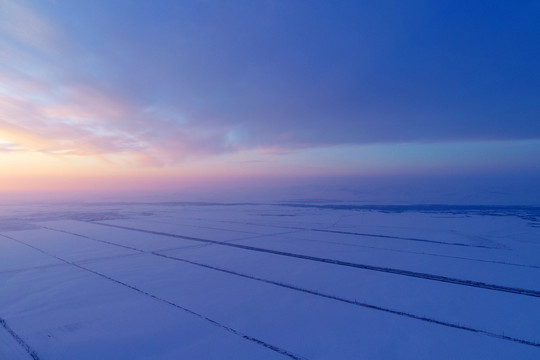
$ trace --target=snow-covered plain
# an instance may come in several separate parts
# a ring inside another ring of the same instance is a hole
[[[246,204],[177,203],[103,203],[74,205],[6,206],[0,208],[0,359],[343,359],[540,359],[540,208],[499,207],[337,206],[316,203]]]

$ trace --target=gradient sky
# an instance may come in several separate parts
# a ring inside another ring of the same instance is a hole
[[[247,179],[331,176],[392,176],[462,174],[522,174],[523,178],[540,173],[540,1],[178,1],[0,0],[0,192],[42,190],[174,187],[179,184],[214,179]]]

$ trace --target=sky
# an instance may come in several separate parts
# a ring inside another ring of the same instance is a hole
[[[0,0],[0,194],[51,192],[179,191],[199,187],[287,184],[324,179],[325,183],[385,179],[432,179],[433,184],[458,180],[465,187],[471,178],[510,190],[520,182],[522,199],[540,177],[540,1],[320,1],[280,0],[240,1]]]

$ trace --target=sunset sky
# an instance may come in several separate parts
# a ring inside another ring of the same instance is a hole
[[[540,177],[540,1],[115,1],[60,0],[20,1],[0,0],[0,193],[79,190],[180,189],[190,184],[212,184],[218,180],[243,183],[318,177],[485,176]]]

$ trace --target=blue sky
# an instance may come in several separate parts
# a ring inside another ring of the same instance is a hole
[[[0,161],[28,168],[40,157],[51,158],[50,173],[71,173],[75,163],[89,174],[105,168],[114,176],[125,176],[145,170],[159,176],[240,174],[290,173],[303,174],[399,174],[445,172],[540,173],[540,98],[540,1],[416,1],[412,2],[382,1],[22,1],[0,0]],[[20,170],[21,177],[30,172]]]

